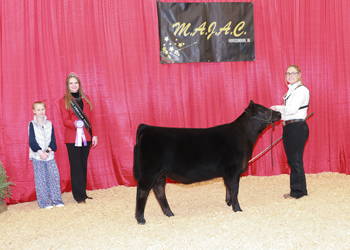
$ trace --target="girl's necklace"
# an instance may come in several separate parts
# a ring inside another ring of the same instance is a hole
[[[81,97],[80,96],[76,98],[74,96],[74,98],[77,102],[81,101]]]

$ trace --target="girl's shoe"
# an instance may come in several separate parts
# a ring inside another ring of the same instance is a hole
[[[63,203],[61,204],[56,205],[56,207],[65,207],[65,205]]]
[[[45,209],[52,209],[54,207],[50,205],[44,208]]]

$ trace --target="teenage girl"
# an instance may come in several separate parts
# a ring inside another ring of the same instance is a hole
[[[290,65],[285,72],[285,82],[288,87],[288,91],[284,96],[284,105],[277,105],[270,107],[272,110],[280,112],[282,114],[283,126],[283,143],[287,158],[288,164],[291,169],[290,176],[290,192],[284,195],[284,198],[299,198],[308,195],[304,168],[303,157],[306,142],[309,136],[309,128],[305,120],[306,117],[310,99],[310,93],[306,86],[302,83],[301,76],[301,69],[296,65]]]
[[[92,199],[88,197],[86,192],[87,172],[87,163],[91,144],[93,148],[97,146],[98,140],[94,129],[92,113],[93,106],[88,96],[84,94],[79,77],[76,73],[72,72],[67,77],[65,87],[66,87],[65,96],[60,99],[59,103],[63,124],[65,128],[64,131],[64,142],[66,143],[70,165],[71,181],[73,197],[79,203],[86,203],[85,199]],[[92,136],[84,125],[83,129],[86,140],[86,146],[84,143],[80,146],[75,145],[77,128],[76,125],[78,120],[80,120],[71,108],[71,101],[78,105],[82,111],[86,116],[87,120],[90,122],[92,130]]]

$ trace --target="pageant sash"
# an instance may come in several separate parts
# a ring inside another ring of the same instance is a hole
[[[84,126],[84,122],[81,120],[79,120],[75,122],[75,125],[77,129],[76,134],[75,146],[80,147],[82,147],[82,141],[84,142],[84,146],[87,146],[87,143],[85,135],[83,128]]]
[[[78,119],[83,121],[84,125],[92,138],[92,134],[91,125],[85,114],[83,112],[80,107],[75,101],[71,100],[71,107],[73,111],[76,115],[78,118]]]

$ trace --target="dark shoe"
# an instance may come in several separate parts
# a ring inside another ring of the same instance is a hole
[[[286,199],[297,199],[289,194],[285,194],[282,196]]]

